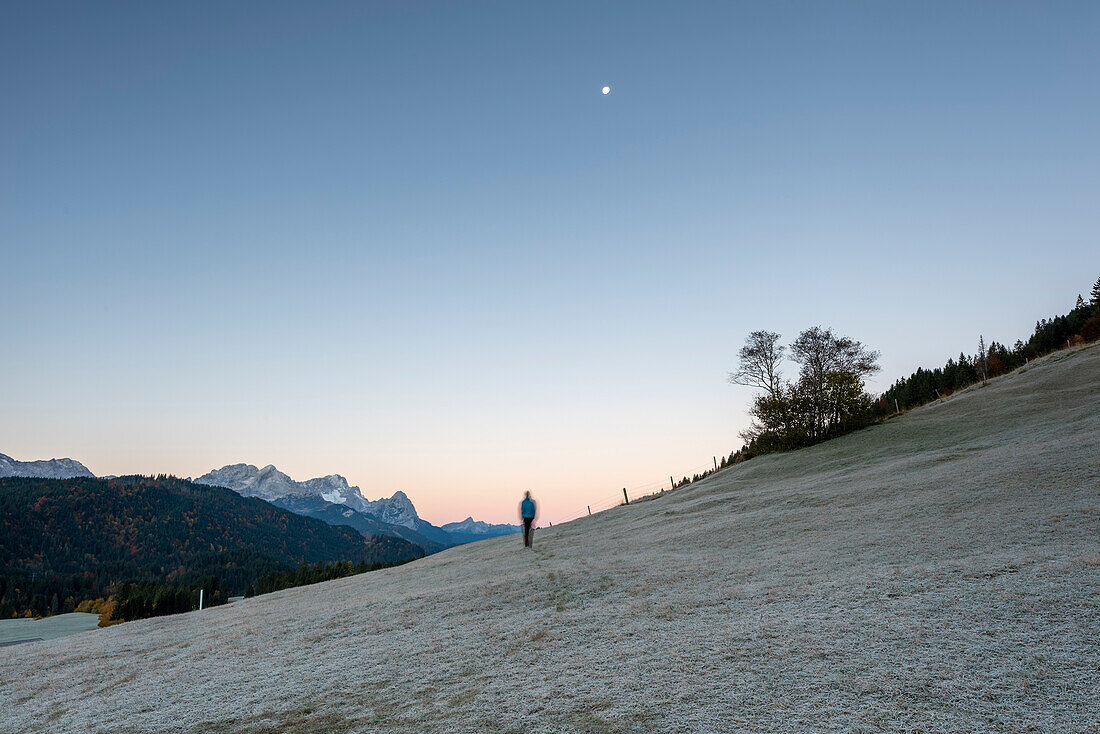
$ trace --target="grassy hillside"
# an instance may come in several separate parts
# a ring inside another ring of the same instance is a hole
[[[1012,373],[856,433],[798,452],[757,458],[675,492],[538,532],[531,552],[510,536],[445,551],[402,567],[258,597],[235,605],[0,650],[0,690],[11,730],[241,731],[750,732],[900,731],[1094,732],[1100,713],[1096,672],[1100,667],[1100,347],[1059,352]]]

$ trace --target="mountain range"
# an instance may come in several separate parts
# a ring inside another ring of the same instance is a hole
[[[414,505],[404,492],[398,490],[389,498],[368,500],[357,486],[350,485],[344,477],[335,474],[297,482],[271,464],[261,468],[244,463],[224,466],[195,479],[196,483],[229,488],[246,497],[257,497],[295,512],[324,520],[332,524],[347,524],[372,534],[381,534],[404,539],[419,545],[429,552],[481,539],[518,532],[520,526],[494,525],[469,519],[440,528],[419,517]]]
[[[462,521],[444,524],[441,529],[462,542],[471,542],[485,538],[496,537],[517,533],[521,526],[506,524],[491,524],[481,521],[475,521],[471,516]]]
[[[197,484],[228,488],[242,496],[258,498],[297,514],[322,520],[331,525],[348,525],[368,536],[383,535],[408,541],[431,553],[456,545],[518,532],[520,525],[490,524],[472,518],[438,527],[419,517],[414,504],[403,491],[397,491],[390,497],[369,501],[357,486],[351,486],[343,476],[334,474],[298,482],[271,465],[261,468],[240,462],[213,470],[193,480]],[[32,461],[19,461],[0,453],[0,477],[21,477],[63,479],[96,477],[80,462],[69,458]]]

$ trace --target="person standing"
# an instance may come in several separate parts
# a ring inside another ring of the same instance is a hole
[[[536,507],[535,503],[531,497],[530,491],[526,491],[524,497],[520,505],[520,512],[523,523],[524,547],[532,547],[532,526],[536,513]]]

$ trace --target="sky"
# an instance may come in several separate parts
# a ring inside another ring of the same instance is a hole
[[[0,450],[20,460],[75,457],[97,474],[156,473],[196,476],[229,463],[273,464],[296,479],[339,473],[373,499],[403,489],[428,521],[514,521],[523,489],[539,499],[542,520],[558,522],[699,469],[739,447],[752,390],[725,383],[747,332],[769,328],[789,340],[811,325],[829,326],[883,353],[870,391],[985,342],[1026,339],[1038,318],[1067,312],[1100,274],[1100,3],[629,3],[565,2],[58,3],[14,2],[0,8]]]

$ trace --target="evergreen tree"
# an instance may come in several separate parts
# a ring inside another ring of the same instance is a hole
[[[1100,307],[1100,278],[1098,278],[1096,282],[1093,286],[1091,292],[1091,305],[1095,308]]]

